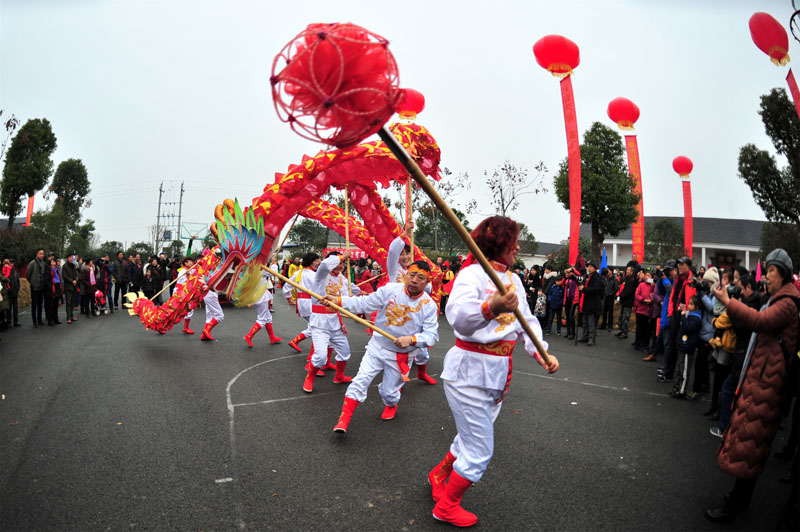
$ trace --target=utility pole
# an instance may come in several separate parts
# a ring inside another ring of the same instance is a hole
[[[177,237],[172,240],[180,240],[181,238],[180,234],[181,228],[182,201],[183,196],[184,192],[184,183],[182,180],[181,186],[179,203],[178,222],[178,226],[177,228],[178,232]]]
[[[158,254],[159,249],[160,235],[160,229],[161,209],[163,190],[163,180],[159,187],[159,201],[158,205],[157,218],[155,238],[154,246],[153,250],[155,254]]]

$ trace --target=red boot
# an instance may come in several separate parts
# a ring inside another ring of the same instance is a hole
[[[314,352],[314,345],[312,342],[312,346],[310,351],[307,357],[307,363],[305,367],[306,372],[307,370],[308,372],[311,366],[311,360],[313,356]],[[316,376],[323,376],[326,374],[325,373],[321,368],[316,371]]]
[[[447,522],[455,526],[462,527],[467,527],[472,526],[477,523],[478,519],[476,515],[459,506],[463,495],[472,484],[469,480],[463,478],[457,472],[452,471],[448,480],[445,492],[442,497],[435,506],[432,513],[434,518],[438,520]]]
[[[384,410],[381,416],[382,421],[383,420],[391,420],[395,417],[397,409],[397,405],[393,405],[395,406],[385,406]]]
[[[337,384],[342,383],[348,383],[352,381],[352,377],[345,376],[344,372],[348,361],[337,361],[335,366],[336,370],[333,382]]]
[[[453,469],[453,464],[457,458],[449,451],[441,463],[429,472],[428,480],[432,490],[432,497],[435,502],[438,502],[446,492],[446,481]]]
[[[306,337],[303,333],[299,333],[294,339],[290,341],[288,345],[294,349],[298,352],[302,352],[302,349],[298,346],[299,342],[300,342],[306,338]]]
[[[195,332],[189,328],[190,318],[185,318],[184,321],[183,333],[188,334],[195,334]]]
[[[247,342],[248,346],[252,348],[253,346],[252,340],[253,336],[258,333],[261,328],[261,326],[257,323],[255,323],[249,332],[243,337],[246,342]]]
[[[211,330],[219,323],[214,317],[210,322],[206,323],[201,335],[201,341],[214,341],[214,338],[210,334]]]
[[[324,370],[336,370],[337,366],[331,362],[331,359],[334,349],[330,347],[328,348],[327,359],[327,363],[321,368]]]
[[[268,334],[270,338],[270,344],[276,344],[281,342],[282,338],[275,335],[273,328],[272,323],[267,323],[264,327],[268,333]]]
[[[417,379],[419,379],[430,385],[434,385],[438,382],[427,374],[427,364],[417,364]]]
[[[338,421],[333,430],[335,432],[342,433],[346,433],[353,414],[355,409],[359,404],[358,400],[347,397],[345,397],[343,407]]]
[[[303,390],[307,393],[313,393],[313,382],[319,368],[309,365],[309,369],[306,377],[303,384]]]

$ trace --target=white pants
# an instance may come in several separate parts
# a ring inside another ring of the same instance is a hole
[[[429,349],[427,347],[418,349],[414,353],[414,364],[419,365],[425,365],[429,362],[430,356]]]
[[[376,376],[383,370],[383,380],[379,386],[378,390],[386,406],[394,406],[399,402],[401,395],[400,390],[404,383],[396,359],[396,352],[386,352],[368,343],[357,373],[344,395],[362,403],[366,400],[368,388]],[[411,355],[409,352],[409,360]]]
[[[209,292],[205,295],[203,299],[206,306],[206,323],[209,323],[212,319],[216,319],[219,322],[223,321],[224,315],[218,299],[217,293],[210,289]]]
[[[272,315],[269,309],[269,304],[272,300],[271,294],[267,291],[264,296],[268,295],[271,297],[263,297],[254,305],[257,311],[257,317],[256,322],[263,327],[267,323],[272,323]]]
[[[327,351],[328,347],[333,347],[336,352],[336,361],[347,361],[350,357],[350,347],[347,337],[341,329],[333,331],[311,327],[311,336],[315,351],[311,361],[312,365],[318,368],[324,366],[327,362]]]
[[[502,391],[483,388],[461,384],[457,381],[442,380],[446,397],[455,421],[458,432],[451,445],[450,451],[456,458],[454,469],[460,476],[472,482],[479,481],[486,469],[493,455],[494,436],[493,425],[500,411],[502,403],[496,403],[502,397]]]

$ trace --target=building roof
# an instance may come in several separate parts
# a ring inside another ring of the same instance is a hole
[[[537,256],[545,256],[551,253],[555,254],[564,247],[564,244],[543,242],[538,242],[538,245],[536,253]]]
[[[693,242],[698,243],[723,244],[760,247],[762,230],[763,226],[767,222],[755,220],[693,217]],[[663,219],[671,220],[683,229],[684,225],[684,217],[650,216],[645,216],[645,229],[650,224]],[[632,230],[630,226],[617,236],[606,235],[607,239],[623,240],[632,241]],[[591,227],[587,224],[582,224],[580,234],[583,237],[591,238]]]

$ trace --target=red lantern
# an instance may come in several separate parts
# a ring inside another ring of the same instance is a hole
[[[676,173],[678,173],[680,177],[684,178],[688,178],[693,168],[693,164],[691,160],[687,157],[683,156],[677,156],[673,161],[673,168]]]
[[[580,64],[579,48],[574,42],[560,35],[547,35],[536,42],[533,46],[533,50],[537,63],[557,77],[562,77],[572,74],[573,69]]]
[[[610,119],[616,123],[621,130],[634,130],[634,125],[640,115],[639,108],[631,101],[622,97],[618,97],[611,101],[608,106],[607,113]]]
[[[788,63],[790,59],[788,55],[788,38],[787,33],[783,26],[773,17],[767,13],[760,12],[753,14],[749,21],[749,25],[751,36],[754,42],[759,49],[769,56],[771,60],[775,65],[784,66]]]
[[[425,99],[422,93],[413,89],[405,88],[400,90],[400,98],[396,108],[396,110],[402,119],[412,120],[416,119],[417,114],[423,111],[425,106]]]

